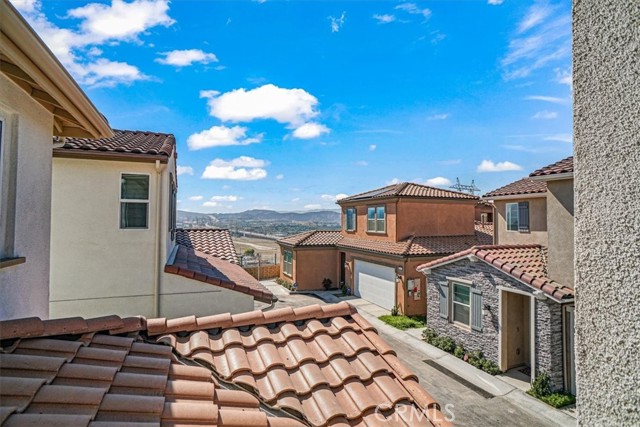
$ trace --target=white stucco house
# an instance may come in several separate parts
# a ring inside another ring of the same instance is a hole
[[[112,137],[95,139],[87,138],[66,138],[64,144],[54,149],[53,154],[50,311],[53,318],[75,315],[98,316],[109,314],[175,317],[190,315],[207,315],[222,312],[238,313],[254,309],[254,301],[271,302],[274,297],[268,290],[239,266],[228,230],[178,230],[175,225],[177,188],[176,161],[176,143],[173,135],[149,132],[115,130]]]
[[[0,0],[0,296],[0,320],[30,316],[49,317],[49,287],[51,187],[51,162],[54,137],[77,136],[95,138],[113,136],[108,123],[52,53],[12,6],[5,0]]]

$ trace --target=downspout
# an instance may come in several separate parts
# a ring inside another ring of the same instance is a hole
[[[155,215],[156,223],[156,227],[154,241],[155,250],[156,252],[154,258],[154,277],[153,306],[153,316],[157,318],[159,315],[159,297],[161,273],[160,264],[161,266],[161,255],[162,255],[160,238],[162,225],[161,216],[161,208],[162,202],[161,197],[162,193],[161,188],[161,175],[164,168],[160,161],[156,159],[155,163],[156,175],[156,211]]]

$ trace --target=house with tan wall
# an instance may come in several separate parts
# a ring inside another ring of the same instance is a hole
[[[53,150],[51,287],[50,308],[52,317],[61,317],[73,314],[92,316],[114,313],[119,315],[178,316],[189,314],[205,315],[224,311],[241,312],[253,309],[255,299],[271,303],[273,295],[239,266],[228,230],[181,230],[176,228],[176,196],[178,189],[176,170],[176,145],[174,135],[150,132],[116,130],[113,137],[97,139],[67,138],[62,145]]]
[[[342,211],[342,229],[338,231],[311,231],[289,236],[278,241],[281,252],[281,278],[297,283],[297,290],[321,290],[323,279],[328,278],[334,286],[346,286],[352,293],[389,310],[396,307],[406,315],[418,315],[426,313],[424,277],[415,270],[418,265],[478,244],[492,243],[492,225],[474,221],[479,201],[477,196],[410,183],[400,183],[344,198],[338,201]]]
[[[469,351],[480,351],[503,370],[531,381],[542,372],[549,375],[553,390],[565,390],[575,395],[574,311],[573,248],[573,158],[569,157],[535,171],[526,177],[488,193],[483,197],[494,202],[496,221],[494,225],[495,244],[475,247],[417,267],[427,278],[427,325],[438,334],[450,337]]]
[[[95,138],[112,136],[112,131],[108,123],[69,74],[11,4],[4,0],[0,2],[0,238],[0,319],[31,316],[48,317],[51,210],[51,160],[55,137],[83,136]]]

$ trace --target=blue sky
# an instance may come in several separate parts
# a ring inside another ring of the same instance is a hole
[[[140,0],[93,2],[16,0],[12,1],[79,82],[113,127],[174,133],[178,143],[180,209],[203,212],[233,212],[247,209],[304,210],[335,207],[335,198],[404,180],[448,187],[458,176],[463,183],[474,181],[484,193],[526,175],[533,170],[572,154],[571,21],[570,1],[477,0],[457,1],[173,1]]]

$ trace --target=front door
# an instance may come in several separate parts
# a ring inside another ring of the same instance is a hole
[[[503,291],[502,294],[502,364],[501,369],[506,371],[513,368],[529,364],[530,358],[530,308],[531,298],[527,295],[507,291]]]

